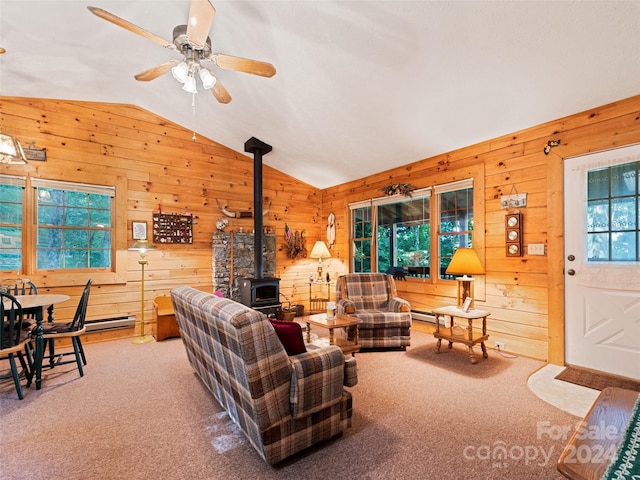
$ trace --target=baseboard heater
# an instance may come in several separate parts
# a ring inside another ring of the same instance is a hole
[[[107,331],[134,327],[135,323],[135,316],[131,315],[125,316],[113,317],[101,319],[87,320],[85,324],[87,332],[94,332]]]
[[[436,323],[436,319],[432,312],[421,311],[417,310],[412,310],[411,312],[412,320],[414,320],[426,322],[434,324]]]

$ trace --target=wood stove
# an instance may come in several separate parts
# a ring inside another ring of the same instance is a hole
[[[254,309],[259,310],[266,314],[275,316],[281,308],[281,303],[279,299],[279,278],[263,276],[263,222],[262,213],[263,209],[262,174],[262,155],[270,152],[273,147],[253,137],[245,142],[245,152],[253,153],[254,157],[254,272],[254,278],[247,278],[240,281],[241,303]]]
[[[281,308],[281,303],[279,300],[279,285],[280,279],[273,277],[266,277],[260,279],[256,278],[242,279],[240,285],[241,303],[269,315],[276,315]]]

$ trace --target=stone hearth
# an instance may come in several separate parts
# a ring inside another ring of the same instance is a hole
[[[239,286],[242,279],[255,277],[254,233],[236,232],[231,233],[223,232],[216,232],[213,236],[212,247],[213,251],[212,260],[212,274],[213,290],[222,292],[225,297],[240,302],[240,291]],[[276,263],[276,239],[274,234],[263,234],[263,277],[275,277]],[[233,273],[230,269],[233,262]]]

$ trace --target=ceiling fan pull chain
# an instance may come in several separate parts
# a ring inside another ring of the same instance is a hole
[[[196,94],[192,93],[192,113],[194,129],[192,139],[194,143],[197,139],[195,131],[196,119],[196,112],[195,95]]]

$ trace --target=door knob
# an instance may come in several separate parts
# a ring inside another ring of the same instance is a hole
[[[575,270],[571,269],[569,269],[567,273],[569,273],[567,274],[571,276],[575,275]]]
[[[573,255],[569,255],[568,258],[569,261],[573,261],[575,260],[575,256]]]

